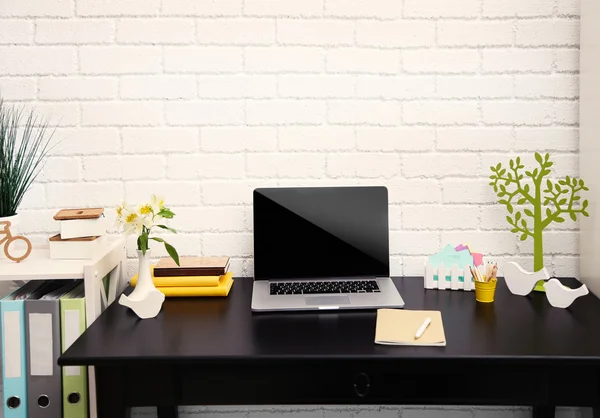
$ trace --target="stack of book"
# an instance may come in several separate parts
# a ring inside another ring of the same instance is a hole
[[[60,233],[49,238],[50,258],[55,259],[88,259],[93,258],[95,254],[99,252],[104,244],[106,229],[106,221],[104,215],[104,208],[87,208],[83,209],[64,209],[59,211],[53,218],[60,223]]]
[[[233,273],[229,271],[229,257],[181,257],[179,266],[170,258],[163,258],[156,265],[151,267],[154,285],[167,297],[217,296],[227,296],[233,284]],[[137,282],[137,273],[131,280],[131,285],[135,286]]]

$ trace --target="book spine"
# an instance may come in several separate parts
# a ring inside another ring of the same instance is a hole
[[[198,269],[186,268],[166,269],[154,268],[154,277],[171,277],[194,276],[220,276],[226,274],[225,269],[221,268],[208,268]]]

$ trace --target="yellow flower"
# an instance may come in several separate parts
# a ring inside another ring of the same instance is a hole
[[[153,213],[153,209],[151,205],[149,204],[144,204],[140,209],[140,214],[143,215],[149,215],[149,214]]]
[[[139,216],[135,213],[131,213],[125,218],[125,222],[130,224],[135,222],[138,217]]]

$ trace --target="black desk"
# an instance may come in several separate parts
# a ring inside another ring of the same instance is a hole
[[[125,418],[133,406],[159,406],[159,417],[176,417],[178,405],[342,404],[528,405],[534,407],[534,416],[553,416],[553,406],[600,406],[600,301],[592,295],[580,299],[568,310],[552,308],[542,293],[521,297],[510,294],[503,281],[499,281],[495,304],[475,303],[474,292],[425,290],[421,278],[394,279],[406,302],[406,308],[441,310],[447,339],[447,347],[393,347],[374,344],[375,312],[342,312],[251,314],[250,307],[252,280],[237,279],[228,298],[196,298],[166,299],[159,317],[140,321],[134,314],[118,304],[111,305],[59,360],[60,365],[95,365],[99,418]]]

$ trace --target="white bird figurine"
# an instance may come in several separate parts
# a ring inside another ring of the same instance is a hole
[[[147,319],[156,317],[160,311],[163,303],[165,299],[165,295],[157,289],[153,288],[143,294],[135,295],[131,294],[129,297],[124,294],[122,294],[119,300],[119,304],[128,307],[133,310],[138,317],[142,319]]]
[[[511,292],[516,295],[524,296],[530,293],[534,288],[537,282],[541,280],[548,280],[550,276],[545,267],[536,272],[526,272],[521,266],[515,262],[509,262],[504,267],[504,276],[507,286]]]
[[[543,284],[546,291],[546,295],[549,302],[553,307],[562,308],[567,308],[579,297],[587,295],[590,292],[585,284],[576,289],[572,289],[565,286],[557,279],[552,279]]]

